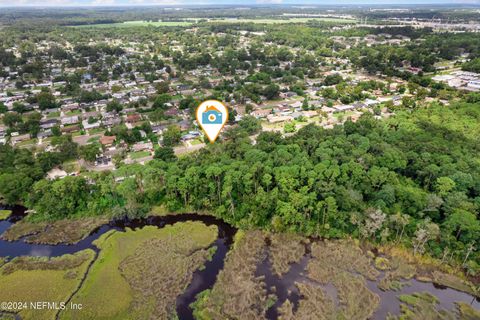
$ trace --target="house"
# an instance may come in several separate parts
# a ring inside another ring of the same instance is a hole
[[[270,123],[274,123],[288,121],[294,120],[292,116],[287,116],[283,115],[279,116],[269,115],[268,114],[267,119]]]
[[[116,136],[102,136],[99,140],[99,141],[102,145],[103,146],[108,147],[112,146],[116,139]]]
[[[167,125],[153,125],[152,127],[151,125],[152,131],[153,133],[158,134],[163,132],[167,127]]]
[[[270,113],[271,115],[272,110],[270,109],[257,109],[253,111],[249,114],[257,118],[262,118],[267,117]]]
[[[41,120],[40,123],[40,128],[44,129],[48,129],[52,128],[56,126],[58,122],[56,119],[48,119],[44,120]]]
[[[140,142],[138,143],[137,143],[132,146],[132,150],[136,152],[138,151],[142,151],[147,150],[153,151],[153,144],[150,142]]]
[[[37,138],[41,139],[49,137],[53,135],[52,131],[49,128],[48,130],[42,131],[37,134]]]
[[[10,139],[11,143],[15,145],[16,144],[30,139],[30,135],[28,134],[19,135],[15,135],[14,137],[13,133]]]
[[[69,125],[79,123],[79,117],[75,115],[76,116],[69,116],[61,118],[61,124],[64,125]]]
[[[177,116],[179,112],[178,109],[174,108],[171,108],[167,110],[163,113],[167,116]]]
[[[75,132],[80,130],[80,127],[77,125],[74,125],[70,126],[66,126],[61,129],[62,132],[65,133],[70,133]]]
[[[140,114],[131,114],[127,116],[126,122],[132,124],[137,122],[141,120],[141,118]]]
[[[99,128],[101,124],[98,121],[90,124],[88,120],[83,120],[82,123],[83,128],[86,130],[95,129],[95,128]]]
[[[355,106],[351,105],[337,105],[339,106],[334,106],[335,111],[333,112],[342,112],[351,110],[355,109]]]

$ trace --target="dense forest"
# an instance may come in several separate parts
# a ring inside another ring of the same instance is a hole
[[[350,121],[329,131],[311,124],[287,139],[276,133],[261,132],[253,146],[243,124],[226,132],[224,140],[194,154],[180,158],[166,157],[166,161],[154,160],[146,165],[126,165],[112,173],[87,173],[83,176],[51,181],[41,179],[44,173],[74,150],[68,140],[62,141],[61,153],[42,153],[35,157],[28,151],[0,145],[0,192],[8,203],[22,202],[37,212],[31,218],[36,220],[57,219],[73,216],[102,215],[135,217],[145,215],[153,205],[162,204],[170,210],[207,210],[238,226],[263,228],[279,231],[293,231],[308,235],[331,237],[353,236],[378,241],[397,241],[412,246],[416,252],[428,252],[438,257],[452,256],[459,261],[468,260],[467,266],[473,272],[478,270],[479,254],[473,249],[480,230],[477,214],[480,208],[480,165],[479,153],[480,105],[463,102],[447,107],[436,105],[412,111],[399,111],[397,116],[386,121],[375,120],[371,114],[364,114],[356,124]]]

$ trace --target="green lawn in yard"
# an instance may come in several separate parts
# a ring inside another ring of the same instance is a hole
[[[137,151],[139,152],[134,152],[130,153],[131,160],[132,159],[138,159],[150,156],[152,154],[148,151]]]
[[[106,130],[103,128],[97,128],[93,129],[90,129],[89,132],[91,135],[101,133],[102,133]]]
[[[22,146],[33,145],[37,143],[39,141],[36,139],[28,139],[30,140],[26,140],[18,143],[17,146]]]
[[[192,146],[193,145],[197,145],[202,143],[204,142],[199,139],[195,139],[190,142]]]
[[[80,110],[75,110],[67,112],[64,114],[67,116],[71,116],[78,115],[82,113]]]
[[[60,117],[60,112],[52,112],[48,114],[47,117],[49,119]]]
[[[96,137],[92,137],[87,140],[87,143],[90,143],[98,141],[100,138],[100,136],[94,136]]]

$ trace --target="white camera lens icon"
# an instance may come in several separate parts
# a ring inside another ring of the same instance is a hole
[[[211,122],[215,122],[216,119],[216,115],[212,114],[211,114],[208,116],[208,120]]]

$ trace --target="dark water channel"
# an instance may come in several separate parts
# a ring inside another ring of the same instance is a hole
[[[182,214],[160,217],[150,217],[143,219],[113,221],[93,231],[89,236],[77,243],[72,245],[61,244],[57,245],[30,244],[21,240],[10,242],[0,239],[0,257],[35,256],[44,256],[51,257],[74,253],[89,248],[98,253],[98,248],[91,243],[109,230],[124,231],[126,227],[134,229],[149,225],[161,228],[178,222],[198,221],[208,225],[216,225],[218,229],[218,237],[212,246],[217,248],[211,260],[206,262],[205,268],[194,272],[192,281],[183,294],[177,297],[176,309],[179,319],[184,320],[194,319],[190,306],[195,300],[197,294],[212,287],[216,280],[218,273],[223,269],[226,256],[232,245],[236,229],[230,225],[214,217],[195,214]],[[298,308],[298,304],[301,297],[295,283],[300,282],[318,285],[338,303],[336,288],[330,285],[325,286],[317,283],[306,276],[306,267],[311,258],[310,249],[307,244],[305,255],[296,263],[292,264],[288,272],[280,276],[274,274],[267,252],[265,258],[258,266],[256,275],[264,278],[268,293],[273,293],[278,297],[273,306],[269,308],[266,315],[269,320],[278,319],[278,309],[287,299],[292,302],[294,311]],[[385,319],[388,313],[399,315],[400,309],[400,300],[396,297],[400,294],[410,294],[416,292],[428,292],[439,298],[439,307],[450,310],[455,307],[454,302],[461,301],[470,304],[476,309],[480,309],[480,301],[465,293],[450,288],[446,288],[430,283],[424,283],[413,279],[408,281],[410,285],[405,286],[399,291],[381,291],[377,285],[377,281],[367,281],[368,288],[379,295],[382,300],[372,319]],[[25,208],[18,206],[11,208],[13,212],[9,219],[0,221],[0,234],[25,216]]]

